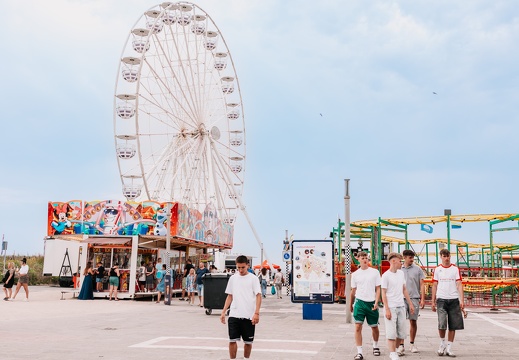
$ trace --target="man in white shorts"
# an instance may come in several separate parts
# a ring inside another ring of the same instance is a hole
[[[398,253],[392,252],[387,256],[391,267],[382,276],[381,284],[382,290],[382,300],[384,304],[385,316],[385,322],[386,336],[390,353],[390,360],[396,360],[400,358],[396,351],[396,344],[404,339],[406,335],[406,312],[404,298],[408,301],[411,315],[414,313],[414,308],[406,288],[406,283],[405,276],[401,268],[401,263],[402,255]]]
[[[445,356],[456,357],[451,348],[455,336],[455,331],[464,329],[463,315],[464,305],[464,294],[461,274],[459,268],[450,262],[450,251],[446,249],[442,249],[440,253],[442,264],[435,268],[433,279],[432,296],[432,312],[437,311],[438,317],[438,329],[441,342],[437,354],[440,356]],[[445,342],[446,329],[448,328],[448,335],[447,342]]]
[[[409,303],[405,300],[406,304],[407,318],[409,319],[410,331],[410,350],[413,354],[419,352],[415,344],[415,340],[417,332],[417,322],[419,315],[419,308],[423,309],[425,304],[425,287],[424,282],[425,276],[423,270],[418,266],[414,262],[415,255],[414,251],[408,249],[403,251],[404,263],[401,269],[404,273],[406,277],[406,287],[415,310],[413,314],[410,314],[409,307]],[[397,352],[399,356],[406,354],[403,341],[401,344],[397,344]]]
[[[356,254],[360,264],[360,268],[353,273],[351,279],[350,311],[352,312],[355,323],[355,340],[357,348],[357,354],[353,360],[363,360],[362,339],[362,326],[365,319],[372,330],[373,342],[373,356],[380,356],[380,350],[378,346],[379,333],[378,322],[379,318],[378,303],[380,296],[380,287],[381,283],[379,271],[369,266],[368,254],[362,251]]]

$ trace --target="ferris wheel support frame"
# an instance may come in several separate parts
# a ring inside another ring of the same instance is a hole
[[[261,250],[262,256],[266,259],[268,259],[267,253],[264,249],[263,243],[260,238],[248,214],[239,194],[235,190],[235,189],[231,187],[232,192],[235,197],[235,199],[238,203],[240,209],[245,216],[249,225],[258,244]],[[221,159],[221,155],[215,151],[216,157],[219,163],[219,165],[223,167],[224,163],[223,159]],[[223,171],[230,185],[232,182],[227,171]],[[212,148],[214,145],[214,140],[210,139]]]

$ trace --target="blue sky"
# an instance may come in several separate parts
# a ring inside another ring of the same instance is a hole
[[[518,213],[516,184],[519,175],[516,164],[518,120],[519,9],[515,1],[347,1],[269,1],[209,0],[195,2],[215,20],[231,50],[242,90],[247,136],[247,157],[243,201],[271,259],[280,262],[285,229],[297,239],[323,239],[343,214],[344,178],[351,178],[351,220],[363,219],[439,215],[448,207],[456,214]],[[0,144],[0,230],[9,242],[9,253],[42,253],[48,201],[88,200],[122,198],[113,141],[113,97],[118,61],[128,33],[143,12],[157,3],[149,1],[74,1],[54,0],[44,2],[27,0],[22,7],[18,1],[1,1],[0,20],[6,30],[2,42],[0,102],[2,110],[2,140]],[[259,256],[259,248],[243,215],[237,215],[234,251]],[[468,225],[452,235],[458,239],[478,243],[489,241],[487,224]],[[496,236],[496,242],[517,242],[517,233]],[[413,230],[410,235],[423,238],[425,234]]]

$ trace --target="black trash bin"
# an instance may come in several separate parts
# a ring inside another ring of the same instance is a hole
[[[223,309],[227,295],[225,291],[229,278],[232,274],[222,273],[207,273],[202,278],[204,287],[203,288],[203,294],[204,300],[203,305],[206,310],[205,312],[208,316],[211,314],[213,309]]]

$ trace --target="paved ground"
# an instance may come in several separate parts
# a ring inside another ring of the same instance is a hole
[[[65,300],[60,300],[61,288],[43,287],[31,287],[30,302],[24,302],[22,292],[14,302],[0,301],[1,326],[0,335],[1,343],[0,360],[21,359],[108,359],[179,359],[200,360],[227,359],[227,328],[219,322],[219,310],[208,316],[202,308],[174,299],[171,307],[149,301],[110,301],[104,300],[80,301],[67,294]],[[285,360],[352,359],[356,352],[353,337],[353,325],[345,323],[345,304],[323,305],[323,320],[302,320],[301,304],[292,304],[288,298],[278,299],[269,295],[263,303],[251,359]],[[519,313],[503,311],[493,312],[486,309],[471,309],[466,322],[466,330],[458,332],[453,349],[461,359],[478,359],[509,360],[518,358],[519,348]],[[408,354],[403,358],[408,360],[439,359],[435,354],[439,342],[436,327],[436,314],[425,308],[421,314],[416,345],[422,351],[418,354]],[[371,355],[370,330],[365,326],[364,333],[365,359],[378,359]],[[389,359],[384,334],[384,326],[381,318],[380,359]],[[242,357],[242,344],[239,344],[239,358]]]

